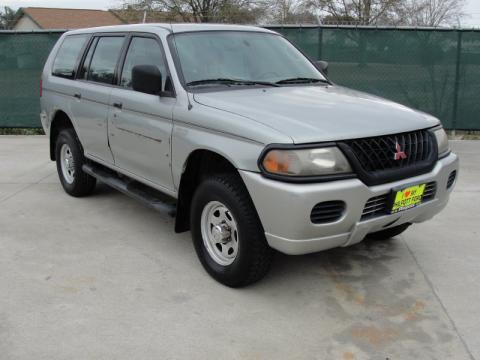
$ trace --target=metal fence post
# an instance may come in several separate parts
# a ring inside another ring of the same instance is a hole
[[[463,32],[461,30],[457,30],[458,32],[457,41],[456,64],[455,74],[454,93],[453,105],[452,114],[452,135],[455,136],[456,126],[457,126],[458,106],[459,89],[460,83],[460,72],[461,54],[462,36]]]
[[[318,26],[318,59],[316,60],[322,60],[323,36],[323,30],[321,26]]]

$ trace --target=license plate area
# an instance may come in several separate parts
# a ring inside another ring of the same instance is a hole
[[[391,195],[391,199],[389,208],[391,214],[397,213],[403,211],[413,208],[421,204],[423,199],[424,191],[425,193],[426,184],[422,184],[412,185],[406,187],[393,189]]]

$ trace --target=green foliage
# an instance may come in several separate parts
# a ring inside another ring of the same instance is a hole
[[[0,135],[43,135],[45,134],[42,128],[0,128]]]

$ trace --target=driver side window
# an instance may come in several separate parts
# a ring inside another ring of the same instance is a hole
[[[132,69],[138,65],[149,65],[156,66],[162,75],[162,91],[166,91],[168,92],[173,90],[161,48],[156,40],[152,38],[140,37],[133,37],[129,46],[122,72],[120,85],[125,88],[132,89]]]

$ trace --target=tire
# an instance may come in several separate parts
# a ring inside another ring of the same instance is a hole
[[[82,147],[73,129],[65,129],[60,132],[57,138],[55,146],[55,151],[57,170],[61,183],[66,193],[75,197],[81,197],[86,196],[92,193],[95,187],[96,182],[95,178],[83,172],[82,167],[86,161],[84,156]],[[68,161],[64,159],[68,157]]]
[[[193,197],[190,216],[193,241],[197,255],[204,268],[215,279],[228,287],[242,287],[253,283],[264,277],[269,270],[273,255],[273,251],[268,245],[264,235],[264,231],[248,192],[239,176],[235,174],[223,174],[207,178],[199,185]],[[223,242],[211,243],[215,240],[212,234],[221,237],[230,237]],[[224,232],[217,231],[219,225],[227,228]],[[213,226],[212,223],[218,223],[223,217],[223,221],[218,225]],[[211,224],[208,219],[214,220]]]
[[[407,228],[412,224],[408,223],[404,223],[406,224],[399,225],[391,228],[376,232],[368,234],[366,239],[379,240],[387,240],[396,236],[402,233],[407,230]]]

